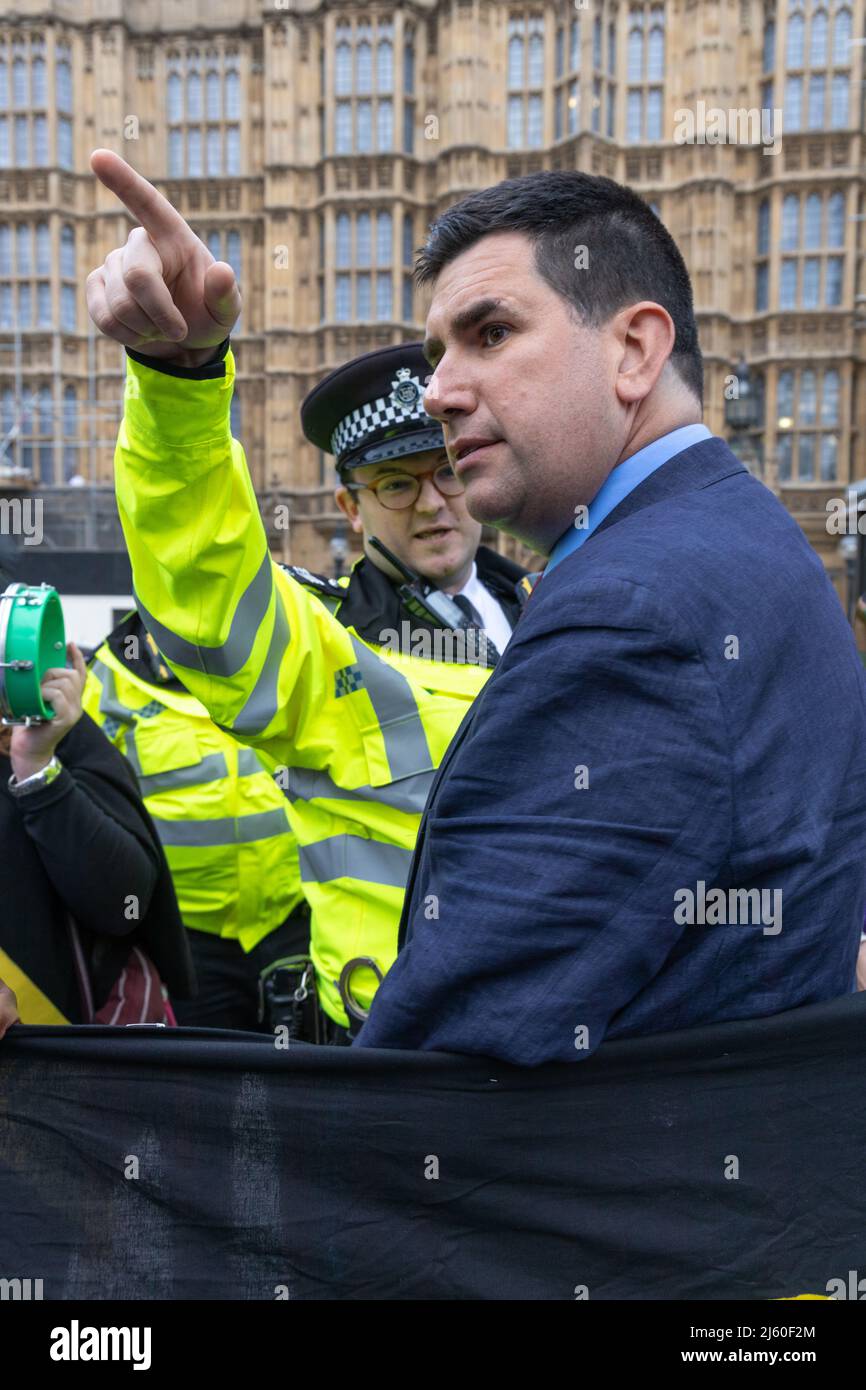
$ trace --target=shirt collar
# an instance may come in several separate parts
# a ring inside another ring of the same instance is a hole
[[[581,524],[574,523],[559,539],[552,550],[545,574],[582,545],[600,524],[629,493],[660,467],[682,451],[703,440],[712,437],[711,431],[703,424],[696,423],[678,428],[652,441],[613,469],[588,507],[581,514]]]

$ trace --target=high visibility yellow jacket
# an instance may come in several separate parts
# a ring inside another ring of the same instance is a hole
[[[192,695],[148,682],[129,669],[104,642],[90,667],[83,700],[84,708],[125,756],[137,775],[142,797],[159,833],[170,869],[182,918],[187,927],[237,940],[248,953],[303,901],[297,843],[291,831],[286,797],[254,750],[241,745],[214,725],[206,710]]]
[[[168,375],[128,355],[125,409],[115,456],[118,508],[132,562],[138,610],[164,657],[220,726],[259,751],[289,792],[304,891],[311,907],[312,952],[323,1009],[339,1024],[349,1023],[337,989],[342,967],[355,956],[371,957],[384,975],[395,959],[402,898],[423,807],[432,777],[463,716],[491,673],[488,667],[406,654],[340,615],[339,591],[303,572],[287,573],[272,560],[242,448],[231,436],[228,417],[235,373],[231,349],[206,380]],[[352,981],[353,996],[368,1008],[378,982],[372,970],[359,968]]]

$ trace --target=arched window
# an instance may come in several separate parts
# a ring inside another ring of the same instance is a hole
[[[12,235],[10,226],[7,223],[0,225],[0,274],[5,275],[11,275],[12,271]]]
[[[809,78],[808,109],[808,129],[822,129],[824,122],[825,100],[825,72],[817,73],[813,72]]]
[[[627,140],[631,143],[639,142],[642,138],[643,110],[643,93],[639,88],[628,91],[627,102]]]
[[[225,94],[226,118],[232,120],[239,120],[241,113],[240,90],[240,72],[233,67],[227,71],[225,79]]]
[[[181,177],[183,173],[183,156],[182,133],[181,129],[170,129],[168,135],[168,172],[170,177]]]
[[[67,483],[78,473],[78,451],[77,447],[78,425],[78,407],[75,386],[68,385],[64,388],[63,397],[63,434],[66,441],[63,451],[63,460],[64,478]]]
[[[579,51],[580,47],[579,28],[579,21],[575,19],[571,21],[570,32],[569,67],[570,71],[576,71],[580,65]]]
[[[168,74],[167,87],[167,113],[169,122],[180,122],[183,118],[182,78],[178,71],[173,70]]]
[[[763,37],[763,69],[765,73],[774,71],[775,66],[775,46],[776,30],[775,21],[771,20],[765,25]]]
[[[348,268],[351,264],[351,220],[349,214],[345,212],[339,212],[336,219],[336,267],[341,268]]]
[[[786,66],[798,68],[803,66],[805,43],[805,21],[801,14],[795,14],[788,20],[786,55]]]
[[[414,94],[415,80],[415,55],[414,44],[411,35],[407,35],[404,44],[404,91],[406,95]]]
[[[377,148],[379,152],[387,152],[393,148],[393,108],[390,100],[379,100],[377,111]]]
[[[836,248],[844,247],[845,217],[845,196],[843,192],[838,191],[831,194],[828,200],[827,235],[827,245]]]
[[[68,385],[64,388],[63,399],[64,406],[63,415],[63,432],[66,437],[74,436],[77,432],[77,420],[78,416],[76,391],[74,386]]]
[[[368,153],[372,151],[372,105],[370,100],[366,99],[358,101],[356,109],[356,124],[357,138],[355,147],[357,152]]]
[[[201,73],[197,71],[190,71],[187,76],[186,105],[186,112],[188,120],[200,120],[203,114]]]
[[[206,75],[206,107],[208,120],[219,120],[221,116],[221,85],[219,72],[210,67]]]
[[[59,111],[68,114],[72,113],[72,85],[71,64],[67,56],[60,56],[56,64],[55,75],[56,101]],[[62,54],[68,54],[68,49],[58,50]]]
[[[42,57],[37,57],[32,60],[31,69],[32,91],[32,102],[34,107],[40,108],[47,106],[46,75],[46,63]]]
[[[225,173],[229,175],[238,175],[240,171],[240,127],[235,125],[226,128],[226,148]]]
[[[757,239],[757,253],[760,257],[769,253],[770,209],[769,200],[765,198],[760,204],[758,210]]]
[[[821,420],[822,425],[838,425],[839,421],[840,386],[840,377],[838,371],[831,369],[824,372],[822,384]]]
[[[556,29],[555,42],[555,76],[557,79],[563,76],[564,70],[564,31],[561,25]]]
[[[415,252],[414,239],[414,231],[412,214],[408,211],[404,213],[403,226],[402,255],[403,264],[409,266],[413,265]]]
[[[387,40],[377,43],[377,90],[381,93],[390,93],[393,89],[393,44]]]
[[[25,108],[29,106],[29,89],[27,63],[24,58],[20,57],[13,61],[13,101],[16,108]]]
[[[644,37],[641,29],[636,27],[629,30],[627,50],[627,76],[629,82],[640,82],[643,78],[643,67]]]
[[[352,130],[351,107],[349,101],[340,101],[336,103],[335,120],[335,154],[350,154],[352,147]]]
[[[75,233],[73,227],[68,224],[64,224],[61,231],[60,262],[60,268],[61,276],[68,278],[75,278]]]
[[[795,194],[789,194],[783,199],[782,218],[782,228],[781,247],[786,250],[797,249],[799,244],[799,197]]]
[[[376,258],[378,267],[386,267],[391,265],[392,259],[392,217],[389,211],[379,211],[377,215],[377,249]]]
[[[833,61],[837,64],[847,64],[851,63],[852,15],[849,9],[842,9],[837,12],[834,18],[833,35]]]
[[[38,433],[42,435],[52,435],[53,428],[52,388],[44,383],[39,389],[38,397],[39,401],[38,408]]]
[[[238,280],[242,278],[241,247],[241,240],[240,233],[236,230],[232,230],[227,233],[226,242],[226,260],[233,270]]]
[[[3,391],[2,402],[2,441],[0,441],[4,446],[2,456],[14,462],[15,456],[15,445],[14,440],[10,440],[9,436],[15,428],[16,418],[15,396],[12,388],[8,387]]]
[[[371,216],[369,212],[362,212],[358,214],[356,226],[356,265],[360,267],[369,267],[371,263],[372,252],[371,237]]]
[[[8,65],[5,58],[0,57],[0,109],[7,110],[9,103],[8,76]]]
[[[512,35],[508,44],[508,88],[523,87],[523,59],[524,41],[520,35]]]
[[[34,148],[34,162],[36,166],[45,167],[48,163],[48,138],[47,119],[45,114],[35,114],[33,124]]]
[[[188,129],[186,133],[187,151],[187,161],[186,172],[188,177],[197,178],[203,175],[202,160],[202,141],[201,130],[196,127]]]
[[[648,140],[659,140],[663,139],[662,122],[662,90],[658,88],[651,88],[647,95],[647,126],[646,135]]]
[[[52,311],[51,288],[49,281],[40,281],[37,285],[37,327],[48,327],[52,325],[53,318]]]
[[[849,122],[849,78],[847,74],[837,74],[833,74],[831,94],[831,113],[830,124],[833,129],[845,128]]]
[[[75,285],[63,284],[60,291],[61,327],[64,331],[75,332],[77,328],[77,289]]]
[[[820,194],[812,193],[806,198],[804,228],[804,244],[807,249],[814,249],[821,246],[822,211],[822,200]]]
[[[207,175],[212,176],[219,176],[222,171],[221,162],[221,133],[219,128],[209,128],[207,132],[206,143]]]
[[[388,321],[392,316],[392,281],[389,273],[376,275],[376,318],[380,321]]]
[[[215,229],[211,229],[207,234],[205,239],[207,247],[209,251],[216,261],[222,261],[222,241],[220,232]]]
[[[542,34],[538,32],[530,34],[528,56],[528,83],[530,87],[541,87],[544,79],[544,40]]]
[[[812,67],[822,67],[826,65],[827,57],[828,18],[825,11],[819,11],[812,16],[810,36],[810,63]]]
[[[665,43],[664,32],[661,27],[656,26],[650,30],[648,48],[648,77],[650,81],[662,81],[664,76],[664,63]]]
[[[594,20],[593,29],[593,65],[595,69],[601,70],[603,65],[602,60],[602,22],[601,17],[597,15]]]
[[[16,230],[16,267],[18,275],[28,275],[32,273],[31,241],[31,232],[30,225],[25,223],[18,223]]]
[[[779,375],[777,389],[777,425],[780,430],[792,429],[794,419],[794,380],[792,371],[786,370]]]
[[[41,222],[36,225],[36,273],[48,275],[51,271],[51,244],[50,229],[47,222]]]
[[[800,379],[799,412],[798,424],[805,426],[815,424],[817,415],[817,389],[815,372],[810,369],[802,372]]]
[[[372,44],[366,40],[359,43],[356,50],[356,69],[355,92],[367,94],[372,91]]]
[[[352,61],[351,48],[347,39],[341,36],[336,44],[334,72],[335,76],[335,95],[349,95],[352,90]]]

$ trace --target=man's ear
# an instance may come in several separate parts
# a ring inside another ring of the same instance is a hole
[[[341,483],[335,490],[334,496],[338,507],[346,517],[354,533],[359,534],[363,532],[363,526],[358,505],[354,494]]]

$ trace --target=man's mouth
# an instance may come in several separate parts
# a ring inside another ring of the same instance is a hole
[[[454,471],[459,475],[461,471],[461,464],[464,468],[477,461],[484,451],[501,442],[500,440],[480,437],[471,437],[465,436],[454,441],[450,449]]]
[[[436,539],[450,534],[455,529],[450,526],[440,525],[422,529],[415,533],[413,538],[418,539]]]

